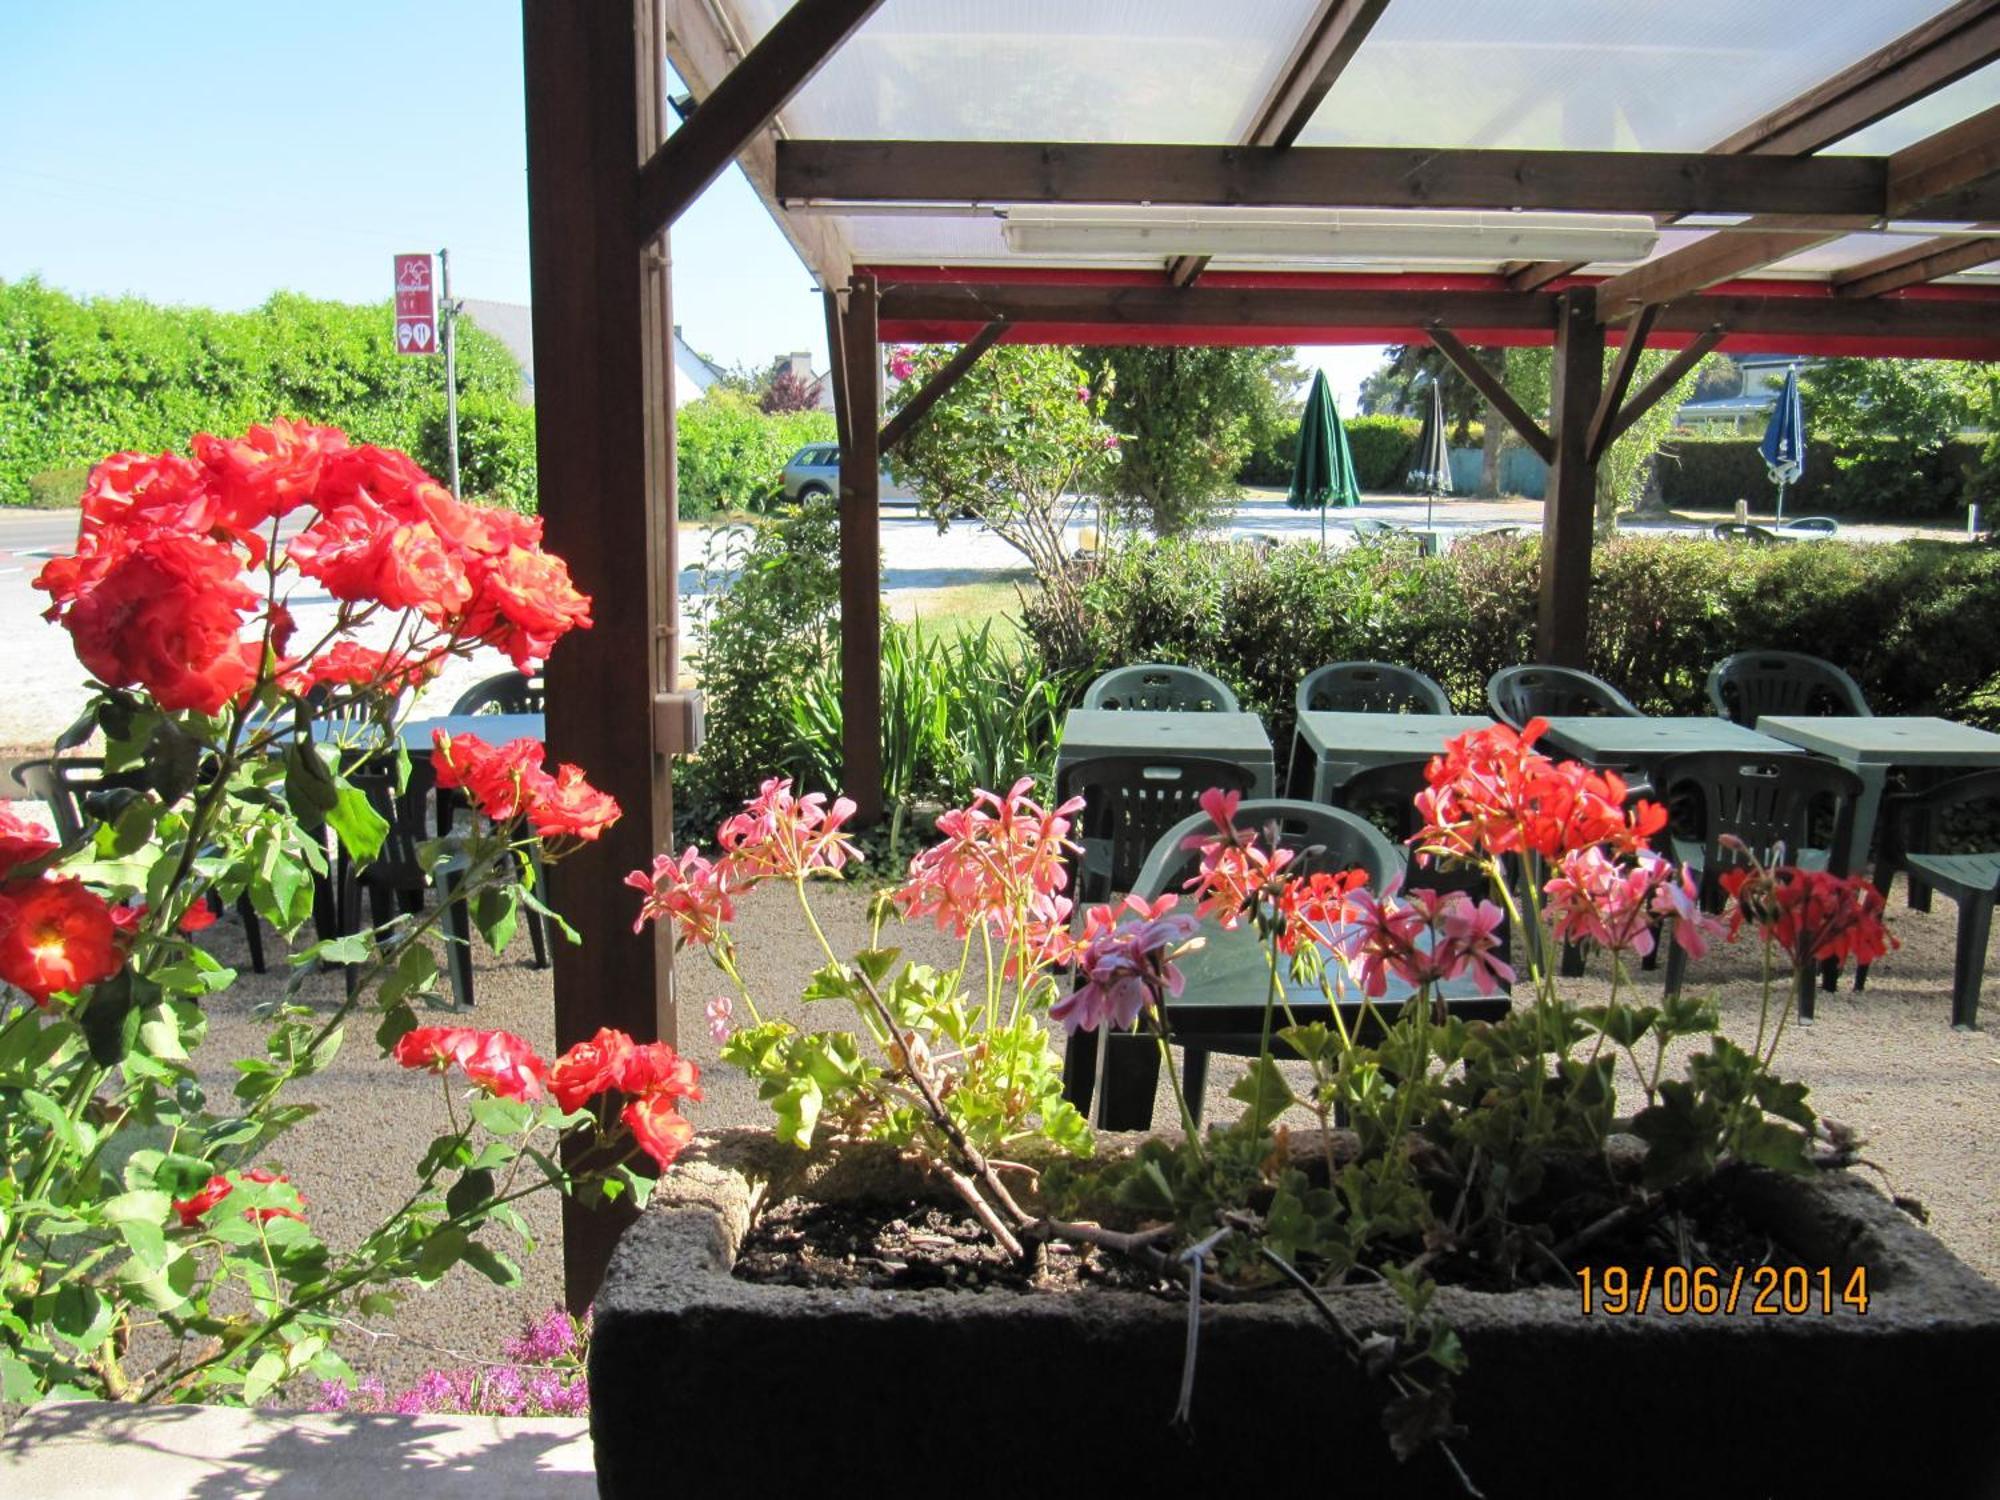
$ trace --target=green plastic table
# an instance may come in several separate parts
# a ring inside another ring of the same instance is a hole
[[[1759,731],[1846,766],[1861,778],[1863,790],[1856,809],[1848,869],[1863,873],[1888,771],[1895,766],[1971,769],[2000,765],[2000,736],[1938,717],[1808,716],[1766,716],[1759,719]]]
[[[1201,923],[1201,945],[1175,960],[1184,980],[1183,994],[1168,1001],[1168,1025],[1175,1040],[1230,1042],[1243,1049],[1253,1049],[1260,1034],[1270,973],[1264,950],[1250,925],[1226,931],[1212,918]],[[1158,1082],[1159,1048],[1150,1036],[1116,1037],[1107,1059],[1099,1122],[1103,1129],[1133,1130],[1150,1128]],[[1070,1037],[1065,1058],[1066,1095],[1087,1114],[1094,1086],[1098,1040],[1095,1033],[1079,1032]],[[1442,985],[1439,992],[1450,1013],[1468,1020],[1497,1021],[1509,1013],[1511,998],[1506,992],[1484,997],[1470,980],[1460,979]],[[1351,1033],[1368,1040],[1379,1034],[1368,1017],[1358,985],[1347,978],[1344,964],[1337,957],[1327,962],[1341,1016]],[[1298,1022],[1329,1021],[1334,1009],[1316,983],[1297,982],[1281,967],[1284,993]],[[1380,1014],[1393,1021],[1414,990],[1391,975],[1385,995],[1373,1003]],[[1281,1060],[1293,1055],[1280,1043],[1273,1043]],[[1281,1008],[1274,1019],[1274,1029],[1287,1024]]]
[[[1660,761],[1680,754],[1716,751],[1737,751],[1759,756],[1800,753],[1796,745],[1716,716],[1604,716],[1556,716],[1547,720],[1549,729],[1540,743],[1543,748],[1596,766],[1649,768]]]
[[[1377,766],[1441,754],[1446,740],[1465,732],[1490,727],[1493,721],[1485,715],[1313,711],[1299,716],[1286,779],[1294,795],[1305,794],[1310,776],[1310,800],[1328,804],[1336,790],[1359,772]]]
[[[1202,756],[1248,767],[1253,777],[1252,797],[1272,797],[1275,774],[1273,750],[1263,722],[1255,714],[1132,710],[1096,710],[1077,708],[1068,712],[1055,766],[1058,783],[1068,767],[1102,757],[1161,755]]]

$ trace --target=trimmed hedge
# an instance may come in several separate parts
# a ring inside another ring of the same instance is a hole
[[[1886,439],[1838,447],[1812,443],[1809,432],[1805,473],[1786,493],[1788,514],[1826,513],[1903,518],[1945,515],[1980,495],[1971,488],[1981,464],[1982,442],[1960,439],[1933,450],[1916,449],[1900,441]],[[1774,510],[1776,491],[1757,446],[1762,436],[1721,438],[1675,437],[1662,447],[1658,471],[1666,504],[1726,511],[1739,499],[1748,500],[1753,515]]]
[[[1393,493],[1403,491],[1406,462],[1420,430],[1420,423],[1412,419],[1372,415],[1343,419],[1360,486],[1364,491]],[[1242,483],[1260,485],[1287,485],[1291,479],[1296,457],[1299,423],[1294,419],[1283,426],[1271,444],[1252,453],[1239,475]]]
[[[1461,711],[1483,711],[1486,678],[1503,666],[1531,659],[1540,560],[1538,540],[1476,539],[1432,560],[1403,545],[1353,547],[1325,555],[1308,542],[1270,549],[1183,542],[1139,543],[1108,558],[1086,585],[1081,644],[1074,623],[1045,617],[1046,604],[1031,600],[1025,622],[1052,673],[1093,674],[1134,660],[1185,662],[1216,673],[1265,718],[1280,746],[1291,735],[1295,684],[1315,667],[1339,660],[1378,659],[1413,666],[1439,680]],[[2000,729],[2000,550],[1934,541],[1876,545],[1833,542],[1763,550],[1677,537],[1623,537],[1599,545],[1591,601],[1591,667],[1651,713],[1704,713],[1706,672],[1719,659],[1741,649],[1793,649],[1825,657],[1850,670],[1880,713],[1933,713]]]
[[[764,511],[778,495],[783,466],[799,448],[811,443],[832,443],[837,436],[833,415],[816,411],[767,414],[746,394],[715,389],[677,410],[678,511],[682,517],[702,517],[721,511]]]

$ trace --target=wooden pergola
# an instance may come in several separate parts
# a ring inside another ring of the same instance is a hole
[[[566,642],[549,668],[550,748],[618,796],[628,815],[600,846],[557,871],[557,899],[585,940],[556,954],[557,1040],[565,1046],[605,1025],[674,1038],[672,955],[661,939],[634,938],[622,879],[670,839],[672,761],[699,738],[699,701],[680,690],[671,354],[670,226],[712,180],[738,161],[822,290],[839,426],[846,789],[868,813],[880,811],[879,458],[992,343],[1434,343],[1549,464],[1537,650],[1550,662],[1584,658],[1596,466],[1610,443],[1710,350],[1994,359],[2000,342],[2000,0],[1844,0],[1819,7],[1578,3],[1568,34],[1516,35],[1510,6],[1471,22],[1436,0],[1162,0],[1150,9],[1043,0],[983,8],[875,0],[523,0],[540,491],[548,538],[595,601],[596,627]],[[1656,237],[1644,258],[1612,263],[1505,253],[1548,215],[1614,215]],[[887,341],[960,342],[959,355],[884,427],[880,346]],[[1546,418],[1520,408],[1470,349],[1553,344],[1553,396]],[[622,1221],[566,1209],[568,1294],[586,1302]],[[1343,251],[1344,215],[1404,240],[1393,253]],[[1639,353],[1678,350],[1668,368],[1634,391]],[[671,134],[664,62],[692,91]]]

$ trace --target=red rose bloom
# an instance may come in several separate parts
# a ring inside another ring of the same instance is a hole
[[[644,1045],[633,1045],[620,1071],[618,1081],[621,1091],[637,1096],[663,1095],[675,1098],[684,1097],[700,1100],[703,1096],[698,1082],[699,1070],[692,1060],[682,1056],[667,1042],[655,1041]]]
[[[174,1200],[172,1206],[180,1219],[181,1227],[190,1229],[198,1227],[204,1215],[233,1190],[233,1186],[223,1175],[212,1175],[201,1190],[186,1200]]]
[[[0,890],[0,978],[27,993],[37,1005],[45,1006],[56,992],[74,992],[116,974],[124,961],[108,903],[75,878],[45,878]]]
[[[590,599],[574,588],[565,562],[551,554],[519,546],[511,546],[486,566],[467,630],[506,652],[520,670],[529,671],[549,654],[558,640],[572,629],[590,627]]]
[[[632,1131],[636,1143],[663,1169],[668,1167],[694,1136],[693,1125],[676,1111],[674,1098],[664,1093],[633,1100],[624,1107],[620,1117]]]
[[[189,709],[212,715],[237,698],[255,679],[260,647],[240,638],[246,612],[258,608],[259,596],[240,581],[241,558],[224,545],[188,536],[160,535],[141,544],[70,605],[61,621],[72,634],[79,659],[100,680],[113,687],[143,686],[166,710]]]
[[[549,1086],[557,1103],[566,1112],[574,1111],[590,1098],[617,1088],[633,1048],[632,1040],[625,1032],[602,1027],[592,1039],[577,1043],[560,1056],[550,1071]]]
[[[470,1054],[477,1042],[478,1033],[469,1027],[417,1027],[398,1039],[392,1050],[392,1059],[405,1068],[444,1072]]]
[[[58,849],[58,843],[45,830],[15,813],[10,804],[0,803],[0,879],[4,879],[20,866],[41,858]]]
[[[273,518],[285,515],[312,499],[327,459],[348,446],[341,430],[278,418],[267,425],[252,425],[242,438],[222,439],[206,433],[196,434],[190,446],[204,469],[218,502],[223,523],[235,530],[252,532]]]
[[[615,798],[589,785],[582,770],[573,764],[562,764],[553,777],[538,773],[531,781],[532,799],[527,809],[531,827],[541,839],[569,836],[592,842],[620,816],[622,812]]]
[[[499,1097],[531,1101],[543,1098],[550,1068],[524,1039],[512,1033],[496,1030],[476,1034],[476,1046],[462,1060],[468,1078],[477,1086]]]
[[[320,685],[380,686],[398,692],[420,686],[436,675],[439,663],[436,654],[413,657],[401,652],[383,652],[344,638],[314,658],[289,665],[280,682],[288,691],[304,696]]]

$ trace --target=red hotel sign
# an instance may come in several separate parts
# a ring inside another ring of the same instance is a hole
[[[398,352],[406,354],[429,354],[437,351],[436,311],[432,277],[432,256],[425,254],[398,254],[394,257],[395,279],[395,342]]]

